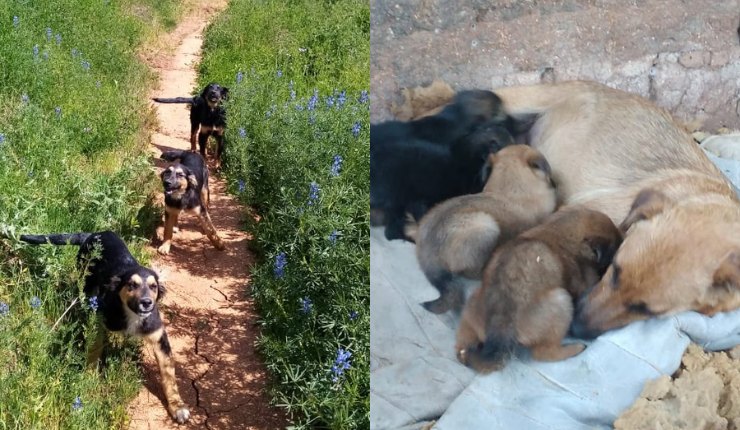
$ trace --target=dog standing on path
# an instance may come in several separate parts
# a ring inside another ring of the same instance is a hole
[[[182,103],[191,105],[190,117],[191,129],[190,141],[191,145],[191,151],[196,152],[196,141],[199,147],[202,157],[206,160],[206,149],[209,137],[213,136],[217,143],[216,156],[216,169],[220,166],[221,159],[225,144],[226,113],[222,103],[227,97],[229,89],[214,83],[209,83],[201,92],[199,96],[191,97],[159,98],[152,99],[159,103]]]
[[[161,158],[174,163],[162,171],[161,177],[165,198],[165,221],[163,237],[163,243],[158,249],[159,253],[165,255],[169,253],[174,229],[177,224],[179,215],[183,211],[189,212],[198,216],[202,228],[215,248],[223,251],[225,247],[212,222],[208,209],[210,198],[208,169],[203,158],[197,153],[181,150],[174,150],[162,153]]]
[[[159,368],[168,410],[172,417],[179,423],[184,423],[190,418],[190,412],[180,397],[175,377],[175,367],[167,334],[157,304],[163,297],[165,290],[156,272],[140,265],[130,253],[125,244],[116,234],[110,231],[93,233],[56,234],[42,235],[21,235],[19,240],[32,244],[75,245],[79,246],[77,261],[79,268],[87,268],[88,272],[85,279],[84,292],[89,297],[97,297],[99,312],[107,329],[115,332],[122,331],[129,335],[141,338],[153,349]],[[94,364],[99,360],[107,338],[107,332],[101,329],[94,345],[88,353],[88,364]]]

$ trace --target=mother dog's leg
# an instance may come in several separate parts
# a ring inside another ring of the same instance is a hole
[[[219,250],[224,250],[225,246],[222,241],[216,229],[213,224],[208,211],[204,206],[196,208],[196,213],[199,219],[202,228],[204,232],[215,248]]]
[[[175,376],[175,370],[174,361],[172,357],[170,344],[164,326],[149,334],[144,336],[144,340],[153,349],[159,368],[162,381],[162,385],[169,413],[177,422],[181,424],[187,421],[190,417],[190,413],[179,394]]]
[[[179,209],[171,208],[165,205],[165,223],[163,235],[163,244],[158,248],[158,252],[164,255],[169,254],[170,250],[173,233],[174,228],[177,224],[180,211]]]

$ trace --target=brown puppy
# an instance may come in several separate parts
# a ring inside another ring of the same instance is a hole
[[[464,302],[464,278],[480,279],[484,268],[496,246],[514,237],[521,232],[537,224],[554,211],[556,206],[555,188],[550,176],[550,166],[541,154],[527,145],[511,145],[490,156],[491,173],[482,193],[451,198],[436,206],[422,218],[418,225],[414,223],[406,224],[406,235],[415,239],[417,256],[421,268],[427,278],[440,292],[440,298],[423,304],[426,309],[435,313],[442,313],[452,309],[460,311]]]
[[[573,315],[574,299],[599,279],[610,263],[621,241],[621,233],[607,216],[599,212],[583,208],[572,208],[559,211],[552,215],[542,224],[527,231],[497,250],[484,271],[482,287],[474,292],[465,306],[457,335],[456,349],[460,361],[477,371],[486,373],[500,368],[507,357],[521,349],[529,350],[534,359],[545,361],[563,360],[584,350],[584,344],[561,345],[569,329]]]
[[[682,126],[667,113],[641,97],[591,82],[565,82],[555,84],[495,89],[509,115],[534,114],[540,115],[530,133],[530,144],[542,152],[552,167],[560,201],[566,204],[581,204],[606,213],[616,223],[622,222],[639,193],[644,190],[659,191],[664,197],[639,210],[645,213],[628,232],[623,245],[615,260],[616,264],[580,304],[574,331],[577,335],[591,337],[636,320],[693,309],[708,315],[740,307],[740,201],[727,180],[711,162]],[[637,206],[644,206],[637,198]]]

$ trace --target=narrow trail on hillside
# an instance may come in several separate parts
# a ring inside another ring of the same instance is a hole
[[[233,429],[277,429],[285,427],[285,419],[281,411],[269,405],[266,370],[254,348],[257,332],[254,304],[244,293],[249,283],[249,269],[253,259],[246,245],[251,236],[240,229],[245,210],[227,193],[225,182],[212,173],[210,180],[211,203],[210,211],[213,222],[226,244],[226,251],[216,251],[202,232],[195,216],[184,214],[180,216],[180,232],[174,235],[170,255],[157,257],[151,266],[160,273],[168,291],[163,301],[163,313],[176,363],[176,374],[180,393],[193,415],[188,424],[179,426],[171,420],[164,406],[159,374],[152,352],[144,349],[144,384],[137,397],[129,406],[130,430],[153,429],[158,430],[184,428]],[[209,20],[225,7],[225,1],[197,0],[193,9],[167,37],[165,45],[177,47],[174,54],[157,54],[145,59],[161,81],[151,97],[189,96],[196,83],[195,67],[200,59],[203,32]],[[190,149],[188,112],[186,105],[155,105],[159,124],[158,129],[153,131],[151,150],[158,172],[166,165],[157,158],[162,151],[172,149]],[[163,227],[157,229],[157,240],[151,244],[154,251],[161,242]]]

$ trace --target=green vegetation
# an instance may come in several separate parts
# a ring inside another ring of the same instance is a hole
[[[42,2],[13,0],[0,2],[0,195],[0,234],[114,230],[124,235],[136,256],[146,261],[143,245],[158,217],[147,198],[155,181],[144,150],[147,140],[142,131],[150,118],[146,98],[152,78],[144,65],[139,62],[135,51],[158,30],[173,26],[182,8],[177,0],[59,0]],[[126,422],[125,408],[140,386],[134,343],[113,350],[103,371],[85,370],[85,339],[91,339],[98,327],[86,301],[76,304],[66,316],[59,318],[75,298],[81,298],[78,272],[74,265],[75,247],[22,247],[9,238],[0,241],[0,429],[92,429],[121,428]]]
[[[295,428],[369,429],[369,105],[366,91],[369,85],[369,6],[366,0],[315,1],[311,0],[275,1],[235,0],[207,31],[200,77],[201,86],[214,80],[230,88],[225,172],[233,192],[254,208],[260,220],[247,227],[254,235],[260,262],[254,267],[250,285],[262,318],[262,335],[259,346],[275,381],[274,400],[290,412]]]

